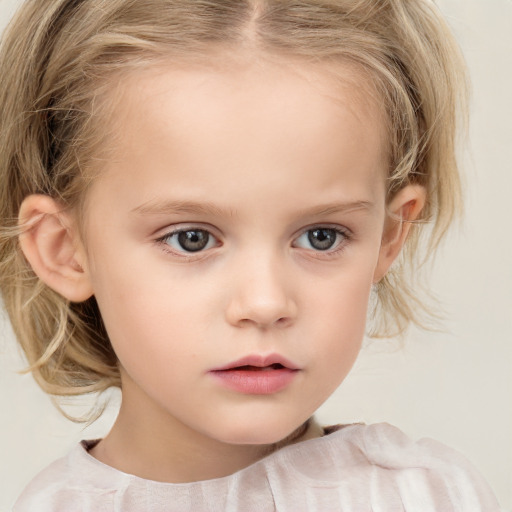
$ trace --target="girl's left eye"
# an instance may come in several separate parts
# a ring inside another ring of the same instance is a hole
[[[185,229],[172,232],[160,238],[159,241],[169,246],[174,250],[178,252],[183,252],[192,253],[202,251],[214,247],[217,243],[216,239],[209,231],[202,229]]]
[[[295,240],[294,246],[315,251],[332,252],[339,248],[349,237],[348,233],[337,228],[325,227],[316,227],[306,231]]]

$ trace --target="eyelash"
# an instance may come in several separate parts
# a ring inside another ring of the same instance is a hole
[[[175,236],[180,234],[194,231],[207,233],[210,239],[207,243],[207,246],[210,242],[211,238],[217,239],[208,229],[196,226],[191,226],[189,227],[177,229],[163,235],[155,240],[155,241],[162,249],[166,253],[189,260],[193,259],[197,259],[205,256],[204,252],[208,249],[202,249],[195,251],[177,250],[171,248],[168,242]]]
[[[195,226],[182,228],[171,231],[156,239],[155,242],[161,247],[163,251],[169,254],[191,260],[204,257],[207,250],[222,244],[217,244],[212,247],[208,247],[212,238],[218,241],[218,239],[207,229]],[[327,248],[326,250],[314,249],[306,249],[317,257],[326,258],[335,257],[346,248],[347,244],[352,240],[352,234],[350,230],[335,226],[321,225],[314,225],[303,230],[300,235],[294,239],[294,243],[302,237],[316,230],[325,230],[334,231],[336,238],[343,237],[340,241],[336,240],[334,249]],[[210,238],[205,247],[196,251],[177,250],[170,248],[169,242],[174,236],[193,231],[206,233]],[[292,243],[292,247],[296,247]]]
[[[302,237],[316,230],[325,230],[334,231],[336,238],[334,249],[329,248],[325,250],[306,249],[314,255],[314,257],[323,259],[335,257],[345,250],[348,244],[352,239],[352,233],[346,228],[342,228],[337,226],[323,225],[314,225],[303,230],[301,234],[294,239],[294,244]],[[341,240],[337,239],[341,236]]]

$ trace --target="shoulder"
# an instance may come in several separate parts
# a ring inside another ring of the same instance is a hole
[[[473,478],[477,481],[482,479],[468,459],[456,450],[430,438],[424,438],[417,440],[413,440],[399,429],[386,423],[369,425],[356,425],[348,437],[363,451],[369,462],[377,466],[394,470],[413,469],[423,469],[436,472],[447,473],[462,477]]]
[[[469,461],[460,453],[432,439],[413,440],[397,428],[385,423],[370,425],[360,424],[345,426],[318,440],[317,447],[311,446],[325,471],[322,475],[333,474],[342,479],[345,485],[349,479],[349,489],[359,489],[360,494],[373,495],[379,503],[394,501],[403,504],[395,510],[435,510],[481,512],[492,512],[500,510],[498,504],[489,486]],[[309,469],[302,467],[300,472],[311,473]]]
[[[32,480],[24,490],[14,506],[14,512],[22,512],[32,510],[36,510],[36,507],[41,507],[42,510],[46,511],[48,505],[52,505],[51,501],[54,501],[52,497],[58,488],[64,487],[65,489],[68,479],[68,461],[66,457],[55,461],[37,475]]]
[[[83,445],[79,444],[66,456],[55,461],[34,477],[18,498],[11,512],[88,512],[93,510],[99,512],[112,511],[113,500],[115,491],[104,479],[102,485],[98,485],[94,465],[89,459]]]
[[[496,499],[490,487],[470,461],[463,455],[454,449],[430,438],[424,438],[417,441],[412,440],[397,428],[387,424],[370,426],[365,435],[365,446],[368,454],[372,461],[380,466],[392,469],[399,474],[407,468],[411,484],[409,491],[417,485],[420,489],[424,485],[425,494],[430,493],[440,503],[447,503],[455,510],[478,512],[492,512],[500,510]]]

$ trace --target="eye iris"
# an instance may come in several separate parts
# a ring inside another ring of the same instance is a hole
[[[311,230],[308,233],[308,239],[312,247],[316,249],[321,251],[329,249],[335,244],[337,232],[333,229],[323,228]]]
[[[178,241],[180,246],[185,250],[189,252],[194,252],[199,251],[205,248],[208,243],[209,239],[209,233],[205,231],[201,230],[189,230],[187,231],[183,231],[178,234]]]

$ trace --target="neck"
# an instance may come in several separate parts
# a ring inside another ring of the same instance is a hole
[[[139,407],[131,407],[124,399],[117,419],[110,433],[90,451],[91,455],[102,462],[125,473],[149,480],[173,483],[182,483],[220,478],[234,473],[250,465],[280,448],[301,441],[321,436],[323,432],[316,422],[309,420],[284,439],[277,443],[264,445],[231,444],[218,441],[189,428],[174,417],[156,415],[153,411],[141,411]]]

